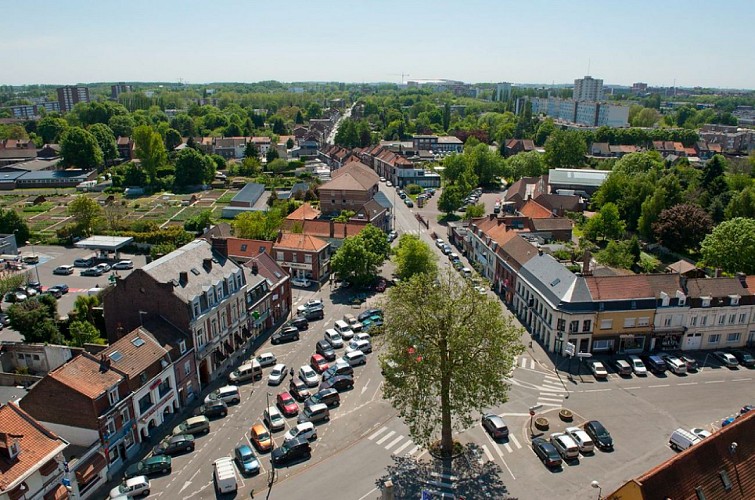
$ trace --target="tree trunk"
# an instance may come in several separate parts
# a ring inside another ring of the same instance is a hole
[[[447,343],[445,333],[441,333],[440,346],[441,395],[441,455],[444,457],[450,457],[453,453],[452,424],[450,398],[450,390],[451,378],[449,356],[447,349]]]

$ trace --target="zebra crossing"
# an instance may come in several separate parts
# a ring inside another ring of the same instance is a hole
[[[562,405],[565,393],[565,389],[562,382],[558,377],[551,375],[545,375],[541,387],[538,397],[537,404],[546,407],[561,407]]]
[[[396,431],[392,430],[384,426],[379,429],[370,435],[367,439],[382,447],[386,450],[391,451],[391,455],[400,455],[406,450],[411,447],[403,456],[415,456],[423,448],[415,443],[408,437],[400,434]]]
[[[481,447],[485,456],[490,461],[495,461],[494,455],[492,454],[491,449],[502,459],[504,458],[504,454],[503,450],[510,454],[517,450],[522,449],[522,445],[513,433],[510,432],[507,441],[502,443],[498,443],[492,440],[488,443],[482,445]],[[485,463],[481,456],[477,459],[480,464]]]
[[[526,368],[532,370],[536,370],[536,363],[534,359],[523,356],[518,356],[516,362],[517,367]]]

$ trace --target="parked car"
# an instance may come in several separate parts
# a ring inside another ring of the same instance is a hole
[[[102,276],[103,272],[101,268],[95,267],[91,267],[81,271],[80,274],[82,276],[92,276],[97,277]]]
[[[550,439],[551,442],[557,450],[564,460],[572,460],[578,458],[579,454],[579,448],[576,442],[566,433],[552,433]]]
[[[353,350],[355,351],[345,352],[342,358],[340,358],[347,362],[351,367],[364,365],[367,363],[367,359],[365,355],[362,351],[358,350]]]
[[[284,435],[283,440],[284,443],[292,440],[298,438],[303,438],[309,441],[313,441],[317,439],[317,434],[316,427],[310,422],[302,422],[304,423],[299,423],[294,427],[292,428]]]
[[[128,498],[144,495],[142,496],[148,496],[150,492],[150,481],[143,475],[127,479],[124,483],[110,490],[110,499],[127,497]]]
[[[277,363],[277,359],[275,355],[269,352],[259,354],[256,359],[259,363],[261,367],[273,366]]]
[[[354,384],[353,377],[350,375],[338,375],[327,379],[322,382],[319,387],[321,391],[322,390],[331,388],[335,389],[340,392],[352,389]]]
[[[5,326],[9,326],[10,324],[10,319],[8,315],[4,313],[0,313],[0,325]]]
[[[73,274],[74,270],[74,266],[70,265],[62,265],[57,267],[53,270],[53,274],[58,275],[69,275]]]
[[[631,376],[632,372],[632,367],[629,362],[623,359],[617,359],[614,364],[616,370],[619,375],[624,376]]]
[[[288,372],[285,364],[278,363],[274,366],[269,375],[268,385],[279,385],[283,380],[286,376]]]
[[[336,354],[331,344],[327,340],[323,339],[317,342],[315,350],[317,354],[321,355],[325,360],[330,361],[335,361],[336,357]]]
[[[340,333],[333,329],[327,329],[324,335],[324,338],[334,349],[338,349],[344,346],[343,340]]]
[[[315,387],[319,384],[320,380],[318,374],[314,371],[312,367],[308,365],[304,365],[300,367],[298,372],[298,376],[307,386],[311,387]]]
[[[235,370],[230,373],[228,377],[229,384],[236,385],[242,383],[258,380],[262,379],[262,369],[259,363],[255,358],[242,364]]]
[[[667,369],[667,366],[663,358],[658,355],[649,355],[644,357],[644,361],[649,370],[655,373],[660,374],[664,373]]]
[[[712,435],[712,433],[702,428],[694,428],[690,429],[691,433],[701,439],[701,440],[706,438]]]
[[[101,270],[103,274],[110,271],[111,270],[111,266],[109,264],[105,263],[100,263],[95,266],[94,267]]]
[[[739,363],[736,357],[730,353],[722,351],[715,351],[713,354],[723,365],[731,369],[738,367]]]
[[[532,440],[532,448],[538,458],[548,467],[560,467],[562,464],[562,460],[556,448],[550,443],[543,438],[538,437]]]
[[[371,342],[367,340],[356,340],[352,339],[352,340],[346,348],[345,352],[348,353],[358,351],[360,351],[365,354],[371,353],[372,349]]]
[[[279,466],[298,460],[308,460],[311,456],[311,447],[307,439],[302,437],[290,440],[274,450],[271,455],[271,460],[274,465]]]
[[[508,438],[509,432],[507,425],[501,417],[495,414],[484,414],[481,421],[483,427],[493,439],[501,439]]]
[[[250,446],[246,444],[238,445],[234,450],[234,458],[239,470],[242,474],[247,476],[259,473],[260,469],[260,464],[258,460]]]
[[[250,430],[250,440],[252,443],[259,451],[264,452],[269,451],[272,447],[272,441],[270,433],[264,425],[260,423],[255,423]]]
[[[306,400],[312,393],[303,381],[293,378],[289,382],[289,392],[297,401],[302,402]]]
[[[600,422],[596,420],[591,420],[584,424],[583,428],[590,437],[596,446],[602,450],[612,450],[614,446],[613,440],[610,434]]]
[[[736,419],[736,417],[726,417],[728,418],[724,418],[721,422],[721,427],[725,427],[729,425],[735,421]]]
[[[125,470],[124,477],[127,479],[138,476],[147,476],[157,474],[164,474],[172,472],[172,460],[170,456],[164,455],[157,455],[145,459],[131,465]]]
[[[51,295],[57,299],[61,298],[63,294],[62,290],[56,287],[51,287],[47,289],[45,293],[47,293]]]
[[[301,331],[308,330],[308,320],[304,317],[296,317],[291,320],[287,322],[286,326],[294,327]]]
[[[279,331],[273,334],[271,338],[271,344],[276,345],[282,343],[294,341],[298,341],[300,337],[299,335],[299,331],[296,327],[292,327],[284,327]]]
[[[687,371],[687,365],[675,356],[668,354],[662,356],[669,370],[673,373],[679,375],[686,375]]]
[[[29,297],[25,293],[18,291],[12,291],[5,294],[5,301],[12,303],[21,302],[27,299]]]
[[[240,394],[237,386],[233,385],[227,385],[220,388],[207,395],[204,401],[205,404],[211,403],[218,400],[221,400],[227,404],[238,404],[240,401]]]
[[[629,355],[629,361],[632,367],[634,374],[640,376],[647,376],[647,369],[642,360],[638,356],[634,355]]]
[[[678,427],[671,435],[669,439],[669,446],[676,451],[682,451],[698,443],[702,440],[699,436],[684,429]]]
[[[195,447],[194,439],[192,435],[173,435],[165,438],[157,445],[153,449],[153,455],[170,455],[172,456],[180,453],[193,451]]]
[[[78,258],[74,260],[73,266],[75,267],[79,267],[88,268],[92,266],[94,262],[95,261],[91,258]]]
[[[114,270],[128,270],[133,269],[134,265],[133,261],[129,260],[121,260],[113,265],[112,268]]]
[[[337,390],[331,388],[323,389],[308,398],[305,402],[305,406],[311,406],[317,404],[324,404],[330,408],[332,408],[340,406],[340,396]]]
[[[361,322],[368,318],[372,317],[373,316],[378,316],[382,317],[383,313],[381,309],[374,308],[372,309],[368,309],[358,315],[357,319]]]
[[[285,391],[278,394],[276,398],[276,404],[281,411],[285,417],[290,417],[295,416],[299,413],[299,408],[297,404],[292,395],[289,392]]]
[[[263,413],[263,421],[272,432],[283,430],[285,427],[285,419],[281,413],[276,406],[269,406]]]
[[[209,418],[216,417],[225,417],[228,412],[227,404],[221,400],[217,400],[210,403],[204,404],[200,406],[194,410],[194,416],[200,416],[202,415]]]
[[[299,317],[303,317],[309,321],[320,320],[324,318],[324,310],[322,306],[318,306],[320,307],[315,307],[307,309],[298,313]]]
[[[330,420],[329,411],[328,407],[324,404],[314,404],[316,405],[306,406],[304,408],[298,417],[297,422],[298,423],[310,422],[314,424],[321,422],[326,422]]]
[[[589,436],[585,431],[578,427],[567,427],[565,431],[575,442],[578,446],[581,453],[585,454],[594,452],[594,444],[592,440]]]
[[[309,279],[305,278],[298,277],[295,277],[291,279],[291,281],[292,286],[293,286],[305,288],[309,288],[311,286],[311,282]]]
[[[319,374],[327,370],[329,366],[327,360],[321,355],[316,353],[311,356],[310,361],[310,365],[315,372]]]
[[[686,364],[687,370],[688,372],[692,371],[696,372],[698,369],[698,363],[696,359],[688,355],[683,354],[678,356],[679,359]]]
[[[322,299],[311,299],[303,304],[297,307],[297,312],[300,313],[305,311],[309,309],[322,308],[324,304],[323,303]]]
[[[751,354],[746,351],[742,350],[733,350],[731,353],[737,360],[741,365],[750,368],[755,366],[755,358]]]
[[[388,237],[387,237],[389,242],[391,242],[395,240],[398,236],[398,233],[394,230],[393,230],[389,232]]]
[[[339,359],[322,374],[322,380],[324,381],[339,375],[353,375],[354,371],[352,366],[346,362],[341,359]]]
[[[209,419],[205,416],[195,416],[189,418],[174,428],[172,433],[173,435],[190,434],[193,436],[201,433],[206,434],[210,432],[210,424]]]
[[[607,379],[608,373],[605,367],[602,362],[595,360],[590,363],[590,368],[593,374],[596,379]]]

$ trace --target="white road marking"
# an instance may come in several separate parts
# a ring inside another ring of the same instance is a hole
[[[368,437],[369,440],[373,440],[379,435],[387,430],[387,428],[385,427],[383,427],[379,429],[374,433]]]
[[[501,460],[508,471],[511,475],[513,479],[516,479],[513,473],[506,462],[503,455],[497,445],[490,436],[487,433],[485,434],[490,443],[494,448],[498,455],[500,456]]]
[[[508,443],[504,443],[504,446],[509,453],[512,453],[513,451],[509,443],[507,442]]]
[[[510,434],[509,437],[510,440],[513,441],[513,442],[517,449],[521,449],[522,447],[522,446],[513,434]]]
[[[676,385],[683,386],[697,385],[697,382],[689,382],[685,383],[680,383]]]
[[[671,385],[669,384],[659,384],[657,385],[653,385],[647,387],[649,388],[653,388],[668,387]]]
[[[560,402],[564,399],[563,398],[545,397],[545,396],[541,394],[538,398],[539,402],[540,400],[547,401],[556,402]]]
[[[421,447],[420,445],[416,445],[413,449],[408,452],[407,455],[409,455],[413,456]]]
[[[562,406],[562,403],[557,404],[545,402],[542,402],[538,400],[537,404],[541,405],[541,406],[560,407]]]
[[[393,431],[390,431],[390,432],[381,438],[377,441],[375,442],[379,445],[380,445],[387,440],[397,432]]]
[[[393,454],[396,455],[400,454],[404,449],[413,444],[413,443],[410,439],[403,444],[394,450]]]
[[[703,382],[706,384],[722,383],[726,382],[722,380],[718,380],[716,381],[709,381]]]
[[[530,369],[533,369],[534,371],[536,364],[534,359],[530,359]]]
[[[367,380],[367,381],[362,388],[361,391],[360,395],[367,391],[368,390],[368,386],[371,380],[371,378]]]
[[[603,392],[610,391],[613,389],[609,388],[604,388],[606,389],[593,389],[581,391],[586,393],[595,392]]]
[[[546,381],[552,381],[558,383],[560,383],[560,379],[557,377],[549,375],[545,375],[545,377],[544,377]]]
[[[732,382],[743,381],[749,381],[753,379],[751,378],[739,378],[737,379],[732,379]]]
[[[639,386],[633,386],[631,387],[626,387],[623,389],[630,390],[638,389],[641,387]]]
[[[404,436],[402,435],[398,435],[400,436],[389,443],[384,447],[384,449],[389,450],[396,444],[403,439],[404,439]]]

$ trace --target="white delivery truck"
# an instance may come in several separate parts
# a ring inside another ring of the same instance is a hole
[[[237,492],[237,481],[233,459],[229,457],[222,457],[214,461],[214,476],[216,488],[219,493]]]

